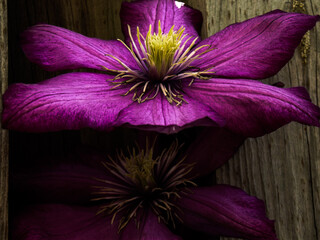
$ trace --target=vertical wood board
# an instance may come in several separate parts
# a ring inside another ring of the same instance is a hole
[[[276,226],[279,239],[284,240],[306,239],[319,240],[320,217],[320,175],[320,152],[319,148],[320,138],[319,129],[293,123],[269,135],[256,139],[248,139],[233,159],[226,165],[217,171],[217,181],[221,183],[228,183],[243,188],[248,192],[266,201],[268,216],[276,220]],[[9,0],[9,22],[10,26],[9,41],[10,66],[9,79],[10,83],[18,82],[31,83],[40,81],[59,74],[46,72],[27,60],[19,47],[19,34],[29,26],[39,23],[47,23],[61,26],[88,36],[104,39],[111,39],[122,38],[119,14],[121,1],[87,0],[45,0],[40,2],[35,0],[26,1],[20,0]],[[188,0],[187,3],[201,11],[205,17],[202,32],[203,37],[209,36],[229,25],[267,12],[276,9],[288,11],[292,10],[292,1],[264,0]],[[311,31],[311,49],[307,64],[303,63],[298,49],[294,58],[274,77],[263,82],[272,83],[282,80],[287,86],[304,86],[309,90],[313,102],[320,106],[320,94],[318,74],[319,62],[319,40],[320,28],[319,23],[317,27]],[[51,153],[69,150],[77,142],[88,142],[97,137],[86,131],[79,133],[62,132],[38,135],[19,133],[12,133],[10,143],[13,162],[22,156],[31,156],[40,151]],[[0,165],[1,169],[0,184],[1,195],[0,202],[0,215],[1,239],[6,239],[7,229],[7,190],[8,164],[7,160],[8,152],[8,132],[1,130],[1,154]],[[1,88],[2,93],[6,88],[7,69],[6,8],[6,0],[1,0],[0,12]],[[305,0],[307,13],[314,15],[319,13],[320,0]]]
[[[7,240],[8,236],[8,131],[1,128],[1,120],[0,123],[0,239]],[[2,95],[7,88],[8,80],[8,54],[7,15],[7,0],[0,0],[0,114],[2,111]]]
[[[218,183],[225,183],[237,186],[266,201],[267,211],[269,217],[276,220],[275,224],[279,239],[284,240],[295,240],[306,239],[315,240],[319,239],[320,209],[319,203],[320,171],[320,132],[318,128],[305,126],[295,123],[291,123],[273,133],[257,139],[248,139],[231,161],[216,172]],[[245,1],[235,0],[209,0],[207,4],[207,28],[209,36],[233,23],[248,19],[275,9],[280,9],[289,12],[293,10],[293,1],[263,0],[249,0]],[[301,50],[297,49],[293,58],[278,74],[271,78],[263,81],[270,84],[280,81],[285,83],[285,87],[303,86],[307,88],[314,103],[319,105],[319,78],[318,74],[319,62],[319,40],[320,28],[319,24],[310,32],[311,40],[310,54],[305,65],[300,55]],[[305,5],[307,13],[311,15],[319,14],[320,1],[316,0],[311,1],[299,1]]]

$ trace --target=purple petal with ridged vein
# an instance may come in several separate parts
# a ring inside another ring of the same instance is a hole
[[[128,108],[122,110],[119,115],[119,122],[125,125],[129,123],[132,126],[143,129],[150,130],[155,130],[155,131],[169,134],[177,132],[185,128],[196,126],[210,126],[221,127],[225,125],[225,120],[221,117],[209,107],[198,101],[187,96],[184,97],[188,103],[182,103],[181,107],[173,103],[171,105],[161,93],[156,98],[140,104],[136,103],[131,104]]]
[[[189,103],[183,103],[181,107],[174,104],[170,104],[164,96],[160,94],[154,99],[140,104],[132,101],[131,93],[127,96],[122,96],[128,89],[119,88],[111,89],[114,86],[108,81],[113,77],[105,74],[87,73],[68,73],[42,82],[37,84],[12,84],[4,95],[4,107],[2,117],[3,127],[14,130],[30,132],[40,132],[79,129],[88,127],[99,130],[109,130],[117,126],[124,125],[129,126],[166,133],[171,133],[180,131],[181,129],[193,126],[217,126],[222,127],[225,123],[221,117],[209,107],[187,96],[184,97]]]
[[[125,2],[122,5],[120,14],[122,22],[122,29],[124,33],[126,41],[129,45],[130,39],[128,32],[128,24],[131,28],[132,36],[136,41],[136,28],[139,27],[141,33],[145,37],[149,29],[150,24],[155,32],[159,31],[158,30],[158,22],[160,19],[162,29],[164,33],[167,33],[174,24],[174,29],[177,30],[182,26],[185,28],[184,34],[188,34],[189,36],[198,37],[197,43],[200,39],[199,34],[201,28],[202,22],[202,15],[200,11],[191,8],[186,6],[182,6],[179,8],[175,5],[175,1],[171,0],[157,0],[153,1],[143,0],[139,0],[141,1],[129,2],[131,3]],[[190,45],[191,41],[190,40],[186,46]]]
[[[121,234],[121,240],[130,240],[134,239],[145,240],[177,240],[181,239],[181,238],[175,235],[168,229],[166,225],[161,222],[159,224],[158,217],[150,210],[145,210],[142,215],[140,224],[139,229],[137,229],[136,222],[132,220],[129,223],[125,228]]]
[[[37,84],[12,84],[4,95],[4,108],[2,118],[4,127],[15,130],[31,132],[37,132],[56,131],[66,129],[78,129],[88,127],[95,129],[105,130],[110,129],[117,124],[118,113],[132,103],[131,98],[119,96],[126,90],[111,89],[113,85],[107,81],[113,77],[104,74],[86,73],[68,73],[42,82]]]
[[[42,205],[37,205],[28,207],[21,213],[13,218],[12,229],[12,239],[15,240],[89,240],[101,240],[120,239],[116,225],[111,225],[111,216],[97,215],[99,208],[97,207],[87,207],[71,206],[56,204],[46,204]]]
[[[311,103],[310,98],[305,88],[301,87],[289,88],[281,88],[268,85],[253,80],[235,79],[212,79],[210,80],[199,80],[193,84],[192,88],[186,88],[185,91],[196,100],[206,104],[220,116],[224,118],[226,122],[226,128],[236,133],[249,137],[255,137],[260,136],[275,130],[280,127],[292,121],[295,121],[303,124],[319,126],[320,108]]]
[[[197,10],[187,6],[181,6],[179,9],[175,4],[174,11],[174,21],[175,29],[180,28],[182,25],[185,29],[184,34],[188,34],[188,36],[191,36],[198,37],[200,42],[200,38],[201,39],[199,35],[201,30],[203,20],[201,12]]]
[[[51,71],[81,68],[89,68],[103,70],[100,65],[104,66],[110,69],[124,69],[118,62],[105,54],[110,54],[120,59],[133,69],[137,69],[136,63],[131,54],[121,42],[114,40],[105,41],[100,39],[90,38],[66,29],[57,26],[41,24],[42,25],[36,25],[23,32],[21,36],[21,44],[23,50],[30,61],[40,65],[45,69]]]
[[[191,65],[204,69],[211,67],[217,76],[237,78],[262,79],[272,76],[278,72],[290,59],[293,56],[295,49],[299,44],[304,34],[313,27],[320,18],[319,16],[312,16],[296,13],[287,13],[276,9],[275,11],[238,23],[229,26],[198,44],[196,47],[207,44],[216,49],[203,55],[200,60],[195,60]]]
[[[217,185],[212,187],[207,187],[191,188],[192,193],[183,197],[178,200],[177,204],[181,209],[183,213],[180,215],[185,225],[198,231],[201,231],[214,236],[220,235],[225,236],[242,238],[250,240],[277,240],[274,228],[274,223],[266,217],[264,203],[255,197],[250,196],[240,189],[225,185]]]

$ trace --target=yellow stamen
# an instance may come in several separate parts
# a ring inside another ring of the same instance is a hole
[[[183,26],[176,32],[173,25],[167,34],[163,34],[160,21],[159,20],[158,29],[158,33],[153,33],[152,35],[152,30],[150,25],[146,38],[146,49],[148,54],[148,58],[147,60],[150,68],[154,68],[157,72],[157,76],[161,80],[165,76],[167,72],[170,68],[173,63],[176,51],[179,49],[181,42],[184,30]],[[138,37],[139,44],[142,45],[139,38]]]
[[[140,153],[136,154],[135,150],[134,149],[132,155],[130,158],[126,158],[125,167],[128,173],[128,176],[132,181],[146,189],[149,188],[153,187],[155,183],[155,181],[153,177],[153,173],[154,165],[156,164],[155,160],[152,159],[153,152],[152,150],[148,152],[141,151]]]
[[[136,63],[139,69],[132,69],[117,57],[107,54],[106,55],[114,60],[124,68],[120,70],[109,69],[103,66],[101,68],[116,76],[111,80],[115,87],[126,86],[125,96],[132,92],[132,100],[141,103],[156,98],[159,92],[167,99],[170,104],[174,103],[178,106],[184,102],[187,103],[182,94],[184,86],[191,86],[195,79],[210,79],[215,73],[210,71],[213,67],[212,65],[205,70],[195,67],[191,67],[194,61],[201,58],[205,54],[215,49],[208,45],[202,45],[194,49],[198,38],[196,37],[187,37],[189,34],[183,34],[185,29],[182,26],[179,30],[175,31],[173,25],[168,32],[164,33],[159,20],[157,33],[150,25],[146,36],[143,36],[138,26],[136,32],[137,39],[133,38],[130,26],[128,26],[128,32],[131,42],[128,47],[122,40],[119,40],[130,52]],[[189,84],[183,84],[185,79]]]
[[[118,230],[120,233],[127,224],[134,218],[138,226],[142,216],[137,213],[151,208],[153,211],[163,223],[175,225],[176,220],[182,221],[178,215],[181,210],[175,203],[176,199],[189,192],[188,187],[196,185],[190,179],[189,173],[194,165],[183,164],[184,158],[179,161],[175,161],[180,147],[177,141],[172,144],[168,149],[163,150],[161,154],[157,157],[153,156],[154,152],[153,150],[155,142],[150,147],[147,140],[145,149],[137,149],[133,148],[132,151],[128,148],[129,155],[125,155],[122,151],[117,153],[118,162],[109,157],[109,161],[102,163],[115,180],[101,179],[95,179],[100,182],[106,184],[106,186],[95,186],[97,190],[93,193],[97,196],[91,200],[96,201],[104,202],[97,214],[105,213],[112,214],[111,223],[118,222]]]

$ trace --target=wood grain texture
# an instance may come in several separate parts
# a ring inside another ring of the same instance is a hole
[[[280,240],[320,240],[320,151],[319,147],[320,139],[320,133],[319,129],[303,126],[293,123],[269,135],[256,139],[247,140],[233,159],[225,166],[217,171],[217,182],[222,183],[228,183],[243,188],[248,192],[266,201],[268,214],[270,218],[276,219],[276,226],[278,234]],[[88,36],[104,39],[111,39],[122,38],[119,14],[121,1],[88,0],[9,0],[8,5],[9,19],[9,83],[19,82],[30,83],[37,82],[59,74],[58,72],[50,73],[29,62],[24,56],[19,46],[19,34],[28,27],[38,23],[46,23],[61,26]],[[256,16],[277,8],[288,11],[292,10],[292,0],[188,0],[187,3],[201,11],[204,16],[204,24],[202,30],[202,37],[209,36],[230,24]],[[105,141],[105,136],[87,130],[80,132],[66,132],[39,134],[10,133],[10,165],[26,164],[22,160],[30,158],[39,153],[56,154],[67,151],[80,142],[92,142],[97,143]],[[311,32],[311,51],[306,65],[303,64],[298,50],[293,59],[274,77],[265,81],[269,83],[280,81],[285,83],[287,87],[300,85],[304,86],[310,91],[313,102],[320,105],[320,93],[318,71],[320,64],[320,25]],[[0,238],[6,240],[7,230],[7,174],[8,168],[7,159],[8,137],[6,131],[1,131],[1,152],[0,167],[1,171],[0,182],[1,197],[0,202]],[[0,0],[0,36],[2,93],[6,87],[7,69],[6,14],[6,0]],[[319,14],[320,0],[305,0],[307,14]]]
[[[303,239],[318,240],[320,236],[320,191],[320,132],[318,128],[303,126],[296,123],[292,123],[271,134],[257,139],[248,139],[235,156],[223,167],[216,172],[217,182],[231,184],[244,189],[249,193],[262,199],[266,202],[268,217],[276,220],[275,224],[279,240],[299,240]],[[286,11],[292,11],[292,1],[266,0],[249,0],[245,1],[235,0],[206,0],[206,8],[206,20],[208,35],[211,35],[230,24],[248,19],[275,9],[280,9]],[[320,56],[319,50],[320,28],[319,23],[316,28],[311,31],[311,48],[306,65],[301,58],[298,48],[293,59],[274,77],[263,82],[270,83],[281,81],[285,83],[286,87],[303,86],[309,90],[312,99],[315,104],[320,105],[319,98],[320,94],[318,73]],[[306,12],[312,15],[319,14],[320,1],[316,0],[305,1]]]
[[[4,240],[8,240],[8,131],[2,130],[0,120],[0,182],[0,239]],[[1,97],[7,87],[8,81],[8,49],[7,16],[7,0],[0,0],[0,84],[0,112],[2,112],[2,99]]]

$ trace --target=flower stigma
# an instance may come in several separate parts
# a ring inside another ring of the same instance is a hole
[[[213,50],[209,45],[203,45],[197,48],[193,49],[198,37],[188,37],[188,34],[184,34],[185,28],[181,26],[176,32],[173,25],[167,34],[162,32],[160,19],[157,33],[152,31],[152,25],[144,37],[137,26],[137,41],[133,39],[130,26],[128,24],[128,32],[131,40],[130,47],[125,44],[122,40],[118,39],[130,52],[138,66],[138,69],[132,69],[119,59],[111,55],[105,54],[112,58],[121,65],[125,69],[119,70],[109,69],[103,66],[101,68],[116,76],[110,81],[115,85],[114,88],[127,85],[128,89],[124,96],[133,93],[132,100],[141,103],[155,98],[159,92],[163,94],[170,104],[174,103],[179,106],[183,102],[187,103],[183,95],[183,88],[186,86],[191,86],[195,79],[210,79],[215,72],[208,71],[214,67],[203,70],[191,66],[193,61],[200,58],[202,55]],[[190,43],[189,47],[186,43]],[[199,51],[204,48],[204,51]]]
[[[104,213],[112,216],[111,224],[113,224],[117,216],[120,216],[119,220],[118,231],[121,232],[131,219],[135,220],[138,229],[142,218],[145,211],[152,210],[154,214],[158,217],[158,221],[175,227],[175,220],[182,221],[179,215],[180,210],[175,204],[176,199],[181,197],[182,194],[190,193],[189,186],[197,185],[190,180],[190,175],[193,165],[183,163],[184,158],[177,162],[176,157],[181,146],[175,141],[168,149],[164,149],[158,157],[154,158],[154,143],[150,148],[147,140],[145,149],[133,148],[127,156],[122,152],[117,154],[117,161],[109,157],[109,161],[102,163],[111,177],[110,179],[95,179],[106,186],[95,186],[96,191],[93,193],[97,197],[92,200],[101,202],[101,207],[98,214]]]

